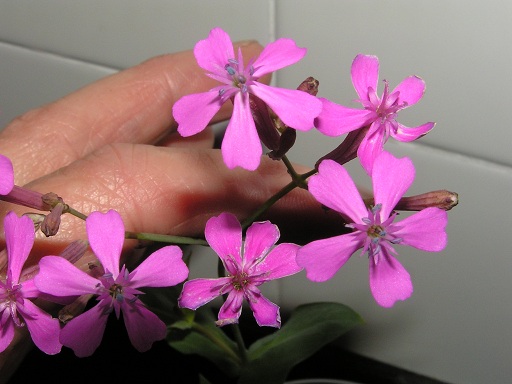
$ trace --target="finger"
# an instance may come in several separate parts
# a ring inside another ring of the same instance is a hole
[[[16,119],[0,133],[0,152],[12,159],[15,168],[17,185],[21,185],[60,168],[90,153],[106,144],[118,142],[145,143],[154,143],[166,133],[175,128],[171,110],[173,103],[185,94],[207,91],[217,83],[208,77],[197,64],[192,51],[178,53],[160,56],[149,60],[139,65],[105,78],[63,98],[55,102],[32,111]],[[241,44],[245,56],[254,58],[263,48],[255,42],[246,42]],[[230,103],[226,103],[214,120],[219,121],[228,117],[230,113]]]
[[[181,136],[177,131],[172,132],[161,139],[155,144],[163,147],[179,147],[188,148],[212,148],[214,144],[214,135],[213,131],[211,127],[207,127],[206,129],[197,134],[192,136],[186,137]]]
[[[283,164],[265,157],[257,171],[251,172],[239,168],[230,170],[224,165],[220,151],[212,149],[164,148],[146,145],[114,144],[105,147],[86,157],[54,173],[33,182],[27,187],[43,193],[56,192],[68,204],[85,214],[98,210],[103,211],[114,209],[120,212],[127,230],[185,236],[202,236],[206,220],[225,211],[233,213],[241,219],[246,218],[291,180]],[[341,219],[332,213],[326,213],[307,191],[297,188],[272,207],[267,216],[280,225],[283,238],[292,238],[297,242],[305,242],[319,232],[326,233],[342,230]],[[45,243],[58,248],[78,238],[86,238],[83,222],[69,215],[64,215],[58,235],[51,239],[45,239]],[[13,209],[12,205],[4,203],[2,210]],[[21,213],[23,207],[16,210]]]

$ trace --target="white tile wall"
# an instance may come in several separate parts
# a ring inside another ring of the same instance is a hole
[[[432,0],[427,2],[354,0],[328,1],[281,0],[277,1],[150,1],[92,0],[84,2],[18,0],[14,2],[0,0],[0,102],[2,125],[26,109],[52,100],[71,90],[120,68],[135,64],[153,55],[190,48],[214,26],[223,26],[235,39],[256,38],[265,43],[273,36],[295,38],[299,45],[309,47],[308,56],[300,63],[281,72],[277,81],[280,86],[293,87],[310,74],[320,79],[320,94],[345,104],[356,98],[349,75],[351,61],[358,52],[376,54],[381,59],[381,78],[395,85],[410,73],[420,75],[427,83],[427,91],[421,103],[402,113],[402,121],[411,125],[433,120],[437,122],[435,130],[417,144],[389,144],[389,149],[414,159],[418,176],[412,192],[444,188],[460,192],[461,203],[450,215],[448,248],[440,254],[430,254],[401,249],[400,259],[412,275],[416,291],[411,299],[390,309],[382,309],[374,303],[369,292],[365,260],[354,258],[330,283],[310,284],[300,275],[271,288],[271,297],[280,296],[281,305],[288,308],[301,302],[317,300],[339,300],[352,306],[366,318],[366,324],[346,339],[352,349],[367,355],[454,383],[506,383],[512,375],[512,311],[511,286],[512,260],[507,242],[512,222],[508,198],[512,190],[512,131],[508,125],[509,91],[512,87],[512,3],[507,0],[472,2],[460,0]],[[290,157],[309,165],[338,143],[315,132],[300,135]]]

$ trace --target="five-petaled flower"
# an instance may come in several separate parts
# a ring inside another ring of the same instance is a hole
[[[359,147],[357,153],[363,168],[371,175],[374,160],[383,150],[383,146],[390,136],[399,141],[406,142],[413,141],[426,134],[434,127],[435,123],[429,122],[413,128],[407,127],[396,121],[396,115],[401,110],[417,103],[423,96],[425,89],[425,82],[417,76],[410,76],[404,79],[395,89],[390,92],[388,82],[384,81],[384,90],[381,98],[377,94],[379,70],[379,62],[376,56],[358,54],[352,63],[351,72],[352,82],[359,97],[359,101],[365,109],[355,109],[336,104],[326,99],[321,99],[323,103],[323,109],[316,121],[316,126],[320,132],[329,136],[337,136],[370,125],[369,130]]]
[[[21,327],[26,325],[36,346],[47,354],[56,354],[62,349],[59,340],[60,327],[58,320],[52,317],[37,306],[29,299],[38,297],[40,293],[35,286],[33,279],[21,281],[22,268],[26,261],[32,248],[35,237],[33,220],[26,216],[19,217],[13,212],[9,212],[5,217],[4,222],[5,238],[8,258],[7,273],[5,281],[0,280],[0,352],[4,351],[13,340],[16,327]]]
[[[61,331],[60,340],[62,344],[73,349],[78,357],[90,356],[100,344],[109,314],[114,310],[118,319],[121,311],[131,344],[142,353],[150,349],[154,341],[163,339],[166,334],[166,325],[153,313],[144,306],[138,297],[142,292],[136,289],[142,287],[163,287],[176,285],[188,277],[188,269],[182,259],[181,249],[176,246],[166,246],[153,253],[130,273],[124,266],[120,269],[120,259],[125,233],[123,221],[116,211],[111,210],[104,214],[94,211],[86,220],[86,227],[90,246],[102,265],[105,273],[101,278],[95,278],[82,271],[63,258],[54,256],[45,256],[39,261],[40,271],[35,278],[36,286],[43,292],[58,296],[79,296],[85,294],[97,295],[97,305],[68,322]]]
[[[9,158],[0,154],[0,195],[6,195],[10,193],[13,188],[14,184],[14,176],[13,167],[12,163]]]
[[[279,238],[279,230],[275,225],[267,221],[254,223],[247,229],[245,241],[242,246],[242,228],[235,215],[224,213],[219,216],[211,218],[207,223],[205,230],[205,236],[210,246],[219,256],[229,276],[211,279],[201,278],[187,281],[178,300],[179,306],[194,310],[221,295],[228,294],[227,299],[220,309],[217,324],[221,326],[227,324],[237,323],[241,314],[243,299],[247,300],[257,322],[261,326],[280,327],[281,322],[280,318],[279,307],[264,297],[258,287],[268,281],[298,273],[302,268],[298,266],[295,260],[299,246],[291,243],[282,243],[271,249]]]
[[[445,230],[447,222],[447,213],[439,208],[426,208],[396,223],[396,215],[393,211],[396,204],[413,182],[415,172],[412,162],[407,158],[398,159],[384,151],[377,158],[373,169],[372,178],[375,206],[369,210],[365,205],[353,181],[344,167],[331,160],[324,160],[319,167],[319,173],[311,178],[308,184],[309,190],[320,203],[347,216],[353,222],[346,226],[354,229],[350,233],[311,242],[300,249],[297,256],[297,263],[306,269],[307,278],[314,281],[327,281],[340,269],[356,250],[363,248],[363,254],[367,253],[369,260],[369,275],[371,292],[379,305],[390,308],[398,300],[405,300],[412,294],[413,288],[409,274],[393,255],[397,254],[393,246],[397,244],[410,246],[426,251],[441,251],[446,246],[447,238]]]
[[[293,40],[281,38],[267,45],[256,59],[251,59],[246,66],[240,48],[236,56],[228,34],[220,28],[214,28],[210,33],[207,39],[199,41],[194,48],[194,54],[200,67],[209,72],[208,76],[224,84],[214,88],[208,92],[184,96],[176,102],[173,108],[173,115],[178,124],[178,132],[183,136],[190,136],[202,131],[228,98],[233,100],[234,107],[232,116],[226,130],[221,149],[225,164],[230,168],[238,166],[253,171],[259,166],[262,148],[249,105],[249,93],[254,95],[265,102],[279,117],[288,126],[298,130],[308,130],[314,126],[314,120],[320,113],[322,106],[321,100],[302,91],[271,87],[257,81],[260,77],[295,63],[302,59],[306,53],[306,49],[297,47]]]

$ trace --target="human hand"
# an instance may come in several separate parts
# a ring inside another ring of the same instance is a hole
[[[227,210],[242,218],[252,213],[258,206],[291,180],[283,164],[265,157],[257,171],[251,172],[240,169],[228,170],[224,164],[219,150],[213,149],[213,135],[211,129],[189,138],[182,138],[177,134],[171,111],[173,103],[185,94],[200,92],[212,88],[214,84],[197,65],[192,51],[153,58],[139,65],[103,79],[53,103],[29,112],[14,121],[0,133],[0,153],[10,158],[14,166],[16,184],[42,193],[55,192],[74,208],[84,213],[114,209],[121,214],[128,231],[202,237],[205,222],[212,216]],[[307,241],[305,234],[317,232],[339,218],[324,213],[318,204],[306,191],[297,189],[284,198],[269,211],[270,218],[280,225],[284,238],[294,235],[297,242]],[[87,238],[82,220],[64,214],[58,234],[49,240],[39,233],[29,263],[36,263],[42,255],[57,253],[73,240]],[[21,347],[23,339],[21,332],[10,347],[0,355],[0,370],[4,378],[20,362],[25,349]],[[245,58],[256,56],[263,48],[255,42],[241,43]],[[213,121],[217,122],[228,118],[231,112],[227,102]],[[85,270],[95,256],[88,252],[77,264]],[[4,214],[11,209],[21,213],[28,210],[2,202],[0,208]],[[135,241],[127,242],[127,248],[134,247]]]

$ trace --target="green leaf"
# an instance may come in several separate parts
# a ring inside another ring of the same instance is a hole
[[[209,307],[203,307],[196,311],[194,319],[190,320],[189,326],[186,326],[183,321],[176,323],[176,327],[171,326],[167,337],[168,344],[173,348],[184,354],[196,354],[205,358],[211,361],[229,377],[236,377],[240,374],[241,361],[238,355],[238,347],[215,323],[215,319]]]
[[[337,303],[314,303],[300,306],[293,312],[290,318],[280,330],[253,343],[249,349],[249,363],[242,368],[239,384],[279,384],[284,382],[288,373],[294,366],[312,355],[320,349],[354,327],[362,323],[362,318],[354,311],[345,305]]]

